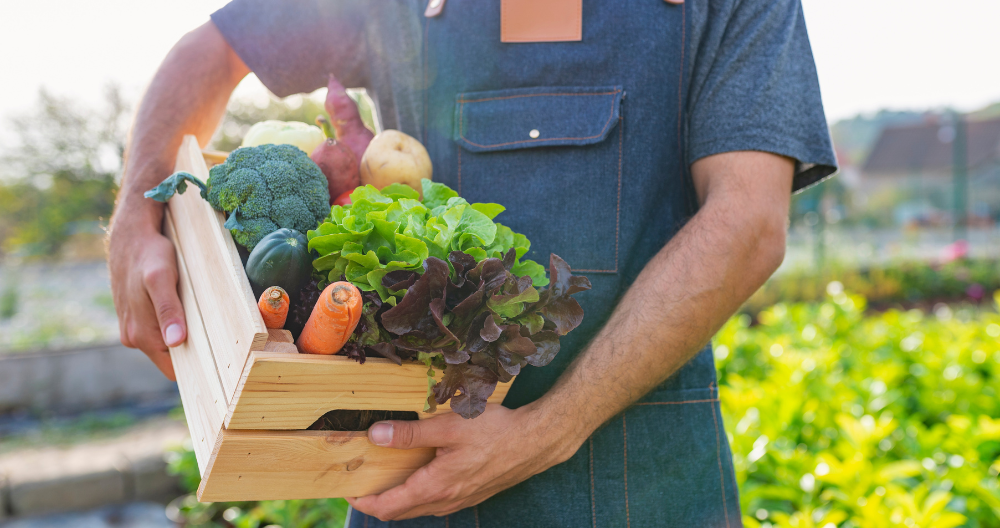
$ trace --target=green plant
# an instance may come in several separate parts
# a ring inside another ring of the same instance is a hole
[[[0,153],[0,254],[13,253],[28,256],[53,256],[78,227],[107,220],[112,211],[130,111],[119,89],[110,85],[106,91],[104,107],[97,109],[88,108],[75,101],[54,96],[43,90],[39,92],[38,102],[31,112],[11,119],[10,124],[16,142]]]
[[[714,339],[720,374],[720,397],[731,442],[747,527],[916,527],[932,528],[996,526],[1000,513],[1000,400],[1000,314],[983,310],[938,310],[932,317],[919,310],[891,311],[865,316],[865,298],[840,292],[817,304],[778,304],[759,313],[760,324],[751,327],[749,315],[736,316]]]
[[[880,306],[942,301],[948,302],[961,301],[978,302],[984,299],[984,293],[1000,288],[1000,261],[993,259],[963,259],[943,264],[936,264],[913,261],[895,262],[858,269],[833,265],[820,272],[812,269],[794,270],[775,276],[756,292],[746,304],[743,309],[752,315],[778,302],[816,302],[825,300],[827,285],[832,281],[838,281],[844,289],[866,297],[868,302]]]
[[[315,528],[338,527],[344,525],[348,504],[342,499],[289,500],[246,502],[200,503],[193,494],[200,482],[199,472],[195,455],[189,446],[169,452],[168,461],[168,472],[180,476],[182,486],[192,493],[175,499],[167,508],[168,516],[190,528],[262,528],[266,527],[299,528]]]
[[[20,431],[13,431],[0,438],[0,453],[31,447],[48,446],[67,446],[79,443],[110,438],[122,433],[139,423],[134,415],[124,412],[116,412],[108,414],[86,414],[72,418],[63,418],[52,416],[40,416],[38,427]]]
[[[10,284],[5,287],[0,295],[0,320],[10,319],[17,315],[19,299],[20,298],[18,289],[12,284]]]
[[[257,146],[240,148],[229,155],[225,162],[210,168],[208,182],[202,182],[196,177],[186,172],[177,172],[143,195],[148,198],[164,203],[176,193],[185,193],[188,181],[200,187],[201,194],[215,209],[230,214],[223,227],[229,229],[237,243],[251,251],[264,236],[280,228],[288,228],[303,232],[315,228],[329,213],[330,199],[327,180],[317,165],[300,149],[291,145],[264,144]]]
[[[347,206],[334,205],[327,218],[317,229],[308,232],[309,248],[320,256],[312,263],[318,271],[326,274],[330,283],[344,276],[362,291],[377,291],[382,301],[393,305],[407,293],[403,290],[389,292],[382,282],[386,274],[400,270],[422,273],[424,261],[430,256],[445,260],[452,251],[461,251],[480,261],[489,258],[502,258],[510,248],[515,249],[515,258],[510,271],[519,276],[531,276],[533,286],[541,287],[549,283],[543,266],[531,260],[520,260],[528,251],[530,243],[526,237],[501,224],[492,222],[494,218],[506,209],[501,205],[489,203],[470,204],[448,186],[424,179],[422,197],[413,189],[403,184],[391,184],[380,190],[370,185],[357,188],[351,195],[352,204]]]

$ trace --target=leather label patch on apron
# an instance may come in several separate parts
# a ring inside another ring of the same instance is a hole
[[[501,0],[501,41],[507,43],[582,41],[582,0]]]

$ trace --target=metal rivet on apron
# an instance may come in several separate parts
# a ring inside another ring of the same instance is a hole
[[[540,133],[537,129],[532,129],[529,133],[529,137],[533,139],[535,139],[539,137]]]

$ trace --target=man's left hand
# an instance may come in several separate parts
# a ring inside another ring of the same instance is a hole
[[[390,421],[377,423],[369,429],[369,440],[376,445],[400,449],[437,447],[435,458],[408,478],[403,484],[377,495],[346,499],[355,509],[383,520],[400,520],[429,515],[443,516],[477,504],[497,493],[566,460],[573,455],[582,443],[574,433],[540,416],[540,412],[531,405],[514,410],[490,403],[483,414],[473,419],[464,419],[454,413],[418,421]]]

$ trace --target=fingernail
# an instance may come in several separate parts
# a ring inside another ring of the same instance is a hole
[[[175,323],[168,326],[165,331],[165,341],[168,346],[175,346],[180,344],[183,339],[183,331],[180,325]]]
[[[378,423],[373,425],[370,432],[371,441],[378,446],[384,446],[391,443],[393,435],[393,427],[391,423]]]

